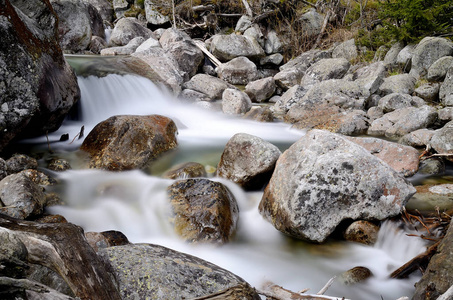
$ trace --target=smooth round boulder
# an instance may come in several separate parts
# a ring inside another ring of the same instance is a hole
[[[371,222],[367,221],[360,220],[354,222],[348,226],[343,235],[345,240],[359,243],[367,245],[374,245],[376,242],[378,237],[379,227],[375,224]]]
[[[141,116],[121,115],[112,117],[97,124],[85,139],[80,149],[88,153],[90,158],[89,164],[90,168],[95,168],[119,171],[122,170],[139,169],[144,167],[152,160],[161,154],[174,148],[177,146],[176,134],[177,130],[175,123],[170,119],[166,117],[158,115]]]
[[[453,42],[447,39],[439,37],[424,37],[419,43],[414,50],[412,60],[412,68],[410,72],[412,74],[416,77],[420,76],[424,77],[427,73],[432,64],[440,58],[446,56],[451,56],[453,53]]]
[[[218,77],[231,84],[238,85],[245,85],[252,81],[256,80],[257,74],[257,68],[255,64],[246,57],[237,57],[228,62],[223,64],[217,68]]]
[[[247,57],[251,60],[258,60],[266,55],[264,51],[256,40],[251,38],[246,37],[242,35],[231,34],[229,35],[215,35],[212,40],[210,49],[213,55],[217,57],[221,61],[225,62],[241,56]]]
[[[453,121],[450,121],[442,128],[436,131],[433,135],[430,141],[431,147],[438,153],[443,154],[447,154],[446,159],[453,162],[453,156],[450,154],[453,154]]]
[[[126,17],[119,20],[116,24],[111,34],[110,41],[111,46],[123,46],[128,44],[132,39],[140,36],[144,38],[145,40],[153,36],[153,34],[151,30],[141,25],[139,21],[135,18],[130,17]]]
[[[248,95],[244,92],[234,89],[228,88],[223,92],[222,97],[222,110],[225,114],[236,115],[240,115],[244,114],[250,110],[252,106],[252,103]]]
[[[231,138],[226,145],[217,168],[217,176],[229,179],[247,190],[261,189],[267,182],[271,176],[277,160],[282,152],[274,145],[258,137],[243,133],[238,133]]]
[[[205,168],[202,164],[194,162],[185,162],[187,163],[183,163],[176,165],[170,169],[165,172],[162,176],[162,177],[170,179],[183,179],[201,177],[206,177],[207,175]]]
[[[191,179],[180,180],[169,186],[167,190],[173,214],[171,220],[174,225],[175,231],[185,240],[192,243],[201,242],[207,242],[221,244],[229,242],[236,229],[237,222],[239,217],[239,209],[236,201],[230,191],[221,183],[212,181],[208,179],[195,178]]]

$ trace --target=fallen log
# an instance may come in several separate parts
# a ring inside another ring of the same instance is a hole
[[[257,289],[257,293],[264,296],[274,300],[284,300],[288,299],[297,300],[349,300],[343,297],[337,297],[327,296],[319,294],[307,294],[297,293],[284,288],[278,285],[269,282],[263,285],[262,289],[258,290]],[[332,282],[332,278],[326,285],[320,292],[324,292]]]
[[[107,272],[106,267],[99,259],[96,253],[87,242],[81,228],[73,224],[67,223],[54,223],[50,224],[27,221],[12,218],[6,215],[0,214],[0,230],[8,231],[9,234],[17,237],[26,247],[28,254],[27,258],[28,262],[37,264],[48,267],[59,274],[66,282],[76,297],[82,299],[117,300],[121,299],[119,292],[110,274]]]
[[[436,253],[438,245],[440,244],[440,240],[427,249],[426,251],[418,255],[390,274],[390,278],[401,279],[406,278],[415,271],[420,269],[425,270],[432,256]]]

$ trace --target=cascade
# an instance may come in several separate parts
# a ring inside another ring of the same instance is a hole
[[[386,221],[381,228],[377,244],[372,246],[334,241],[319,246],[293,240],[282,235],[259,215],[257,207],[263,192],[246,192],[231,182],[218,178],[212,178],[226,184],[239,203],[240,215],[237,234],[232,242],[221,247],[208,245],[190,245],[181,241],[175,234],[168,222],[169,206],[166,196],[166,189],[173,181],[152,176],[141,171],[114,172],[80,169],[53,174],[63,183],[56,188],[68,205],[49,207],[49,212],[64,215],[69,221],[81,226],[87,231],[119,230],[125,234],[131,242],[154,243],[194,255],[214,263],[242,277],[253,286],[258,287],[267,280],[294,291],[310,287],[310,293],[316,293],[330,278],[356,266],[368,267],[374,276],[365,282],[349,287],[335,281],[326,294],[354,299],[396,299],[402,296],[411,296],[414,289],[413,285],[419,279],[418,274],[404,280],[389,279],[388,274],[424,250],[425,246],[421,239],[407,236],[394,222]],[[70,142],[83,124],[86,133],[99,122],[113,115],[124,114],[160,114],[172,118],[178,126],[178,150],[171,156],[172,164],[184,161],[208,162],[215,165],[225,144],[235,133],[244,132],[258,136],[285,149],[304,134],[283,123],[261,123],[227,116],[172,99],[147,79],[131,75],[122,76],[111,74],[101,78],[91,76],[78,78],[82,94],[80,117],[76,120],[66,120],[63,126],[49,137],[53,149],[68,151],[76,150],[82,140]],[[57,142],[63,133],[69,133],[71,137],[68,142]]]

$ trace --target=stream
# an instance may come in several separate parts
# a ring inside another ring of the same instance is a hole
[[[168,221],[170,210],[165,189],[174,181],[160,178],[160,174],[173,165],[183,162],[199,162],[206,166],[216,167],[226,143],[235,133],[243,132],[258,136],[276,145],[283,151],[304,135],[303,131],[291,129],[290,125],[282,123],[263,123],[231,117],[176,100],[145,78],[132,75],[111,74],[104,77],[88,76],[78,78],[82,95],[77,116],[67,120],[59,130],[46,137],[24,141],[41,150],[50,147],[56,156],[69,160],[74,170],[52,174],[63,182],[54,189],[68,205],[49,207],[48,212],[62,215],[69,221],[83,227],[85,231],[119,230],[133,243],[154,243],[197,256],[220,266],[242,277],[253,286],[258,288],[267,280],[294,291],[310,288],[309,293],[316,294],[332,277],[357,266],[368,267],[374,275],[363,283],[347,286],[336,280],[325,294],[356,299],[394,300],[404,296],[412,296],[415,282],[419,280],[419,274],[404,280],[389,279],[388,274],[424,250],[426,246],[420,238],[408,236],[397,224],[387,221],[382,224],[377,243],[373,246],[333,240],[321,245],[307,243],[286,237],[260,216],[257,208],[263,192],[246,192],[231,182],[218,178],[209,178],[223,183],[231,190],[239,204],[240,214],[237,232],[232,243],[221,246],[187,244],[177,237]],[[111,116],[120,114],[160,114],[172,118],[178,126],[178,149],[163,156],[148,169],[140,171],[110,172],[85,168],[84,157],[77,151],[83,140],[75,138],[83,124],[86,134],[99,122]],[[66,58],[72,65],[80,65],[91,58],[71,56]],[[63,133],[69,133],[70,139],[64,142],[58,141]]]

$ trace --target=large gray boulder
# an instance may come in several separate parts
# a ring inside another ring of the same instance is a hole
[[[249,111],[252,107],[252,103],[249,97],[246,93],[236,89],[227,88],[229,89],[225,89],[222,95],[222,110],[225,114],[236,115],[242,115]]]
[[[404,47],[404,43],[402,41],[394,43],[386,54],[384,58],[384,64],[388,67],[390,68],[398,66],[397,65],[397,58],[399,54]]]
[[[143,37],[139,36],[130,40],[128,44],[123,46],[113,47],[102,49],[100,52],[101,55],[129,55],[135,52],[136,50],[145,40]]]
[[[111,34],[110,41],[111,46],[123,46],[128,44],[132,39],[140,36],[144,38],[145,40],[153,36],[153,34],[151,30],[141,25],[139,21],[136,18],[129,17],[123,18],[118,21],[115,26]]]
[[[98,254],[112,265],[113,271],[118,282],[122,299],[191,299],[211,295],[230,288],[236,290],[238,299],[251,300],[256,300],[260,299],[254,290],[241,278],[218,266],[198,258],[162,246],[147,244],[138,244],[113,247],[102,249]]]
[[[256,40],[242,35],[231,34],[229,35],[216,35],[212,38],[210,50],[212,54],[220,60],[225,62],[237,57],[244,56],[252,60],[258,60],[265,56],[265,52]]]
[[[254,80],[257,79],[257,68],[255,64],[246,57],[241,56],[233,59],[228,62],[223,64],[217,68],[218,77],[232,84],[239,85],[245,85]]]
[[[75,74],[64,58],[58,42],[57,16],[49,3],[40,1],[15,1],[3,0],[0,5],[0,34],[1,38],[0,49],[0,127],[1,133],[0,138],[0,150],[4,148],[11,140],[19,135],[26,136],[32,136],[41,135],[58,129],[71,107],[78,101],[80,94]]]
[[[269,184],[266,188],[259,207],[260,213],[280,231],[294,237],[315,242],[323,242],[343,220],[351,219],[381,220],[399,214],[407,201],[416,191],[402,176],[398,174],[385,163],[372,155],[365,149],[337,134],[319,130],[311,130],[303,137],[284,152],[277,162],[275,169]]]
[[[384,113],[388,113],[394,111],[394,110],[402,108],[415,106],[413,102],[412,96],[411,96],[407,94],[395,93],[391,93],[381,98],[378,103],[378,107],[381,108]]]
[[[357,58],[358,54],[357,46],[355,45],[355,41],[354,39],[350,39],[341,43],[337,46],[334,49],[332,53],[332,58],[338,58],[342,57],[348,60],[349,61],[351,61]]]
[[[16,173],[18,174],[13,174],[6,177],[0,181],[0,212],[15,218],[24,219],[35,216],[39,216],[43,211],[45,204],[45,196],[41,187],[36,184],[23,173]]]
[[[398,54],[396,60],[397,65],[405,72],[409,72],[412,66],[412,59],[414,50],[416,46],[417,45],[411,44],[409,44],[404,47]]]
[[[386,74],[386,70],[385,66],[383,62],[376,62],[367,66],[360,68],[353,73],[352,79],[363,88],[369,91],[370,94],[374,94],[378,90],[380,86],[383,82]]]
[[[448,106],[453,106],[453,66],[450,66],[450,67],[443,82],[440,87],[439,92],[439,99],[443,105]]]
[[[453,65],[453,57],[451,56],[445,56],[443,57],[442,57],[437,60],[429,67],[427,75],[427,80],[431,82],[440,82],[444,80],[448,71]]]
[[[411,73],[416,77],[421,76],[425,77],[431,65],[440,58],[446,56],[451,56],[453,53],[453,42],[450,41],[444,38],[436,37],[426,37],[420,41],[414,50],[412,60],[412,64]]]
[[[312,38],[317,36],[321,31],[322,26],[324,19],[325,18],[314,9],[312,7],[310,10],[305,13],[299,18],[298,23],[300,23],[301,27],[302,27],[303,33],[306,38]]]
[[[268,77],[254,81],[248,83],[245,88],[245,91],[249,96],[253,102],[263,102],[269,99],[274,93],[276,89],[276,86],[275,81],[273,77]]]
[[[414,92],[416,80],[414,77],[408,74],[399,74],[397,75],[390,76],[384,79],[383,83],[379,87],[380,94],[383,96],[393,93],[411,94]]]
[[[103,20],[109,22],[109,23],[113,22],[114,9],[113,8],[112,2],[108,0],[84,0],[88,3],[95,7],[101,16]]]
[[[144,3],[145,12],[146,20],[150,25],[155,26],[163,25],[170,22],[170,21],[169,17],[162,14],[155,3],[155,1],[149,0],[145,0]]]
[[[442,129],[436,130],[430,141],[430,146],[437,152],[443,154],[453,154],[453,121],[446,123]],[[453,161],[453,156],[446,156],[446,159]]]
[[[233,87],[223,80],[222,79],[205,74],[200,73],[192,77],[189,81],[184,83],[183,86],[186,89],[190,89],[204,94],[208,96],[212,100],[221,99],[223,94],[224,90],[228,88],[232,88]]]
[[[174,94],[178,95],[181,90],[181,85],[184,81],[184,74],[181,74],[180,68],[178,63],[173,56],[169,55],[165,50],[159,47],[151,47],[143,51],[133,53],[131,56],[138,58],[145,62],[164,83],[172,90]]]
[[[63,50],[78,52],[87,49],[90,44],[93,33],[90,22],[90,16],[87,4],[81,0],[72,1],[68,0],[51,0],[50,2],[59,19],[58,25],[58,29],[60,40],[60,44]],[[102,20],[101,25],[102,27]]]
[[[116,19],[118,20],[124,17],[125,12],[129,9],[130,6],[129,1],[125,0],[111,0],[113,7]]]
[[[168,195],[172,212],[171,221],[177,234],[181,236],[185,241],[194,243],[205,242],[217,244],[223,244],[229,242],[235,232],[239,216],[239,209],[236,200],[229,190],[221,183],[202,178],[187,179],[178,180],[167,188]]]
[[[348,60],[344,58],[329,58],[325,59],[322,59],[312,65],[307,69],[305,73],[300,84],[305,87],[312,85],[321,81],[332,79],[340,79],[344,77],[350,66],[350,64]]]
[[[274,113],[282,115],[287,113],[291,108],[299,102],[300,102],[304,95],[306,94],[307,90],[302,86],[298,85],[294,85],[294,86],[288,89],[277,101],[271,109]]]
[[[217,168],[217,175],[229,179],[246,189],[252,190],[262,188],[270,178],[276,162],[281,154],[280,150],[274,145],[258,137],[243,133],[238,133],[231,138],[226,145]]]
[[[196,74],[201,65],[204,61],[204,55],[201,50],[197,47],[189,36],[185,33],[175,29],[171,28],[164,31],[159,40],[160,44],[161,44],[163,49],[169,53],[176,60],[178,64],[182,74],[186,74],[185,79],[187,80]]]
[[[427,128],[434,124],[437,118],[437,113],[436,109],[427,105],[420,107],[410,107],[397,109],[373,121],[367,132],[369,135],[384,136],[394,139],[397,139],[415,130]]]

